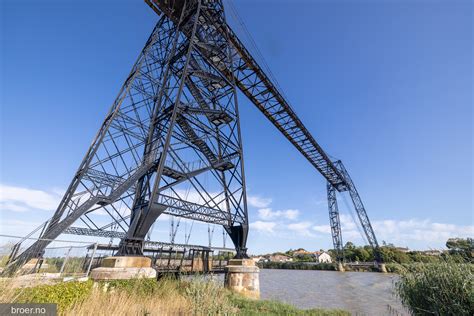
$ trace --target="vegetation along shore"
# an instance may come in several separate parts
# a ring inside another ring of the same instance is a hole
[[[396,273],[400,273],[409,269],[416,269],[424,264],[449,262],[470,263],[474,263],[474,241],[470,238],[465,239],[461,238],[449,238],[446,243],[447,250],[441,251],[432,250],[426,251],[410,251],[406,248],[401,247],[397,247],[392,244],[384,244],[380,249],[383,261],[386,265],[387,272]],[[271,261],[273,260],[262,260],[258,261],[259,268],[274,269],[318,270],[325,270],[334,271],[338,269],[335,263],[335,253],[333,249],[327,250],[333,262],[315,262],[314,258],[310,255],[301,255],[301,252],[305,250],[301,248],[296,250],[291,249],[285,252],[279,252],[258,257],[265,258],[285,258],[285,260]],[[344,247],[345,271],[379,271],[376,266],[364,265],[359,266],[357,263],[364,262],[374,262],[374,258],[373,249],[369,246],[356,246],[351,242],[347,242]]]
[[[214,281],[201,279],[185,280],[180,280],[169,278],[163,278],[158,281],[149,279],[103,282],[94,283],[93,281],[77,282],[77,281],[23,288],[12,288],[10,280],[3,279],[0,289],[0,303],[25,303],[29,302],[42,303],[58,303],[59,315],[206,315],[318,315],[336,316],[341,315],[350,315],[348,311],[338,310],[314,309],[303,310],[290,305],[275,301],[259,300],[252,300],[232,293]]]

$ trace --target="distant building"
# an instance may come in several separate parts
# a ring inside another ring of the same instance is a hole
[[[316,259],[318,263],[332,263],[332,261],[331,257],[328,253],[324,252],[318,252],[319,254]]]
[[[315,252],[308,251],[302,248],[299,249],[293,252],[293,257],[297,258],[301,258],[310,256],[315,262],[322,263],[329,263],[333,262],[329,254],[323,251],[313,251]]]
[[[431,256],[440,256],[442,253],[442,251],[438,250],[426,250],[421,252],[423,253],[423,254]]]
[[[272,262],[286,262],[294,260],[290,257],[285,255],[279,254],[275,254],[277,255],[272,255],[268,256],[268,260]]]
[[[407,247],[395,247],[395,249],[401,252],[405,253],[409,252],[409,248]]]

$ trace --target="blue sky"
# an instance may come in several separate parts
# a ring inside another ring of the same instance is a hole
[[[379,239],[414,248],[441,248],[448,237],[474,236],[473,209],[473,129],[473,100],[472,1],[237,1],[233,0],[235,7],[294,109],[311,132],[329,154],[343,160],[360,192]],[[0,2],[1,10],[1,97],[0,212],[2,233],[21,235],[51,215],[143,45],[157,20],[156,14],[142,1],[19,1],[5,0]],[[310,165],[244,96],[239,97],[249,199],[251,229],[249,247],[252,253],[302,247],[315,249],[331,247],[324,180]],[[342,198],[340,206],[343,212],[343,239],[363,243]],[[192,237],[196,242],[207,243],[206,226],[196,226]],[[162,219],[156,226],[155,237],[167,240],[168,222]],[[238,33],[242,34],[231,11],[227,10],[229,22]]]

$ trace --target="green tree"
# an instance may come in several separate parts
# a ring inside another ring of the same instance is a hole
[[[354,244],[350,241],[346,242],[346,243],[344,247],[344,250],[349,249],[347,250],[352,250],[356,248]]]
[[[371,257],[368,251],[363,247],[359,247],[354,250],[355,258],[356,261],[366,262],[371,261]]]

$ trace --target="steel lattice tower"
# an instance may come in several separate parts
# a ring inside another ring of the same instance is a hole
[[[50,240],[56,238],[78,220],[92,230],[102,230],[108,227],[98,227],[93,217],[95,212],[104,211],[113,219],[112,225],[119,225],[126,233],[120,244],[119,255],[141,255],[144,239],[151,226],[162,213],[223,225],[234,243],[239,257],[245,257],[248,226],[243,158],[235,82],[223,76],[218,69],[233,70],[233,64],[227,34],[215,31],[226,24],[222,3],[218,1],[209,1],[203,4],[199,1],[183,3],[177,21],[162,15],[150,36],[79,167],[59,206],[41,237]],[[20,265],[41,253],[50,241],[38,241],[16,259],[16,264]],[[186,199],[186,195],[194,196],[194,200]],[[206,186],[201,181],[205,176]],[[131,219],[127,226],[128,215]]]
[[[283,95],[227,24],[221,0],[145,0],[150,7],[161,16],[115,100],[72,180],[54,215],[44,226],[39,240],[18,255],[20,243],[14,248],[6,273],[14,271],[31,258],[40,256],[49,243],[63,233],[117,238],[121,238],[118,255],[142,255],[144,240],[151,226],[160,215],[165,214],[221,225],[226,229],[237,251],[237,257],[246,257],[248,226],[243,154],[236,89],[240,90],[296,148],[327,181],[330,220],[334,246],[339,261],[343,260],[342,238],[336,192],[349,192],[362,227],[369,243],[374,248],[377,262],[381,262],[378,243],[361,199],[347,171],[341,161],[332,161],[305,127]],[[110,219],[108,223],[102,223],[97,213],[109,215]],[[70,225],[78,222],[82,227]]]

